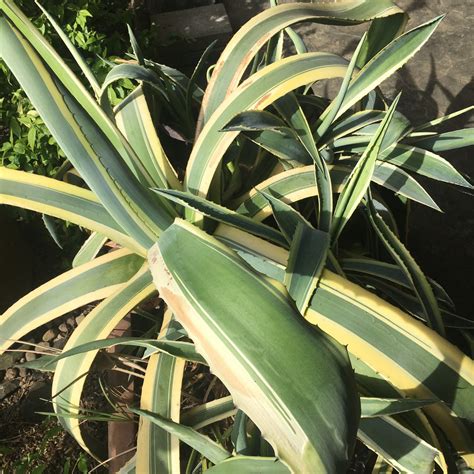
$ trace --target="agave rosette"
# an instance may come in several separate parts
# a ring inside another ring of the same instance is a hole
[[[473,417],[473,361],[445,338],[447,328],[464,335],[474,323],[457,315],[445,290],[424,275],[399,238],[397,223],[383,197],[387,191],[436,209],[437,205],[416,178],[416,174],[467,188],[472,184],[439,154],[444,150],[474,144],[471,129],[439,134],[435,127],[456,114],[415,127],[384,98],[378,86],[407,62],[428,41],[442,18],[437,18],[404,33],[406,15],[389,0],[292,3],[273,7],[252,18],[232,39],[220,57],[205,88],[198,79],[206,62],[204,57],[191,78],[169,67],[144,59],[132,33],[134,60],[114,66],[101,86],[65,36],[61,36],[90,84],[84,85],[11,0],[0,0],[0,54],[32,101],[82,181],[77,185],[0,167],[0,202],[68,220],[92,231],[73,263],[75,267],[21,299],[0,317],[2,352],[34,329],[88,303],[102,300],[76,329],[60,355],[44,359],[43,368],[54,370],[55,410],[63,425],[87,451],[97,455],[80,428],[80,405],[84,382],[99,350],[114,343],[147,348],[148,361],[139,408],[129,408],[140,417],[137,452],[122,472],[181,472],[180,443],[186,443],[199,455],[189,462],[209,466],[216,472],[343,472],[350,461],[357,437],[379,456],[375,470],[387,465],[404,472],[432,472],[436,462],[444,471],[458,459],[473,467],[474,446],[470,434]],[[336,54],[309,52],[291,26],[304,20],[341,26],[371,22],[350,63]],[[208,365],[230,391],[230,395],[181,413],[180,400],[185,359]],[[155,296],[157,289],[167,308],[154,341],[148,337],[106,340],[120,319]],[[367,231],[386,250],[390,260],[380,261],[370,247],[357,256],[341,236],[349,219],[363,215]],[[114,110],[108,102],[107,88],[123,77],[137,82],[137,88]],[[314,94],[311,84],[334,78],[343,79],[338,95],[331,101]],[[232,436],[213,439],[199,431],[224,419],[231,419]],[[296,53],[285,57],[282,47],[285,35],[294,42]],[[122,248],[97,257],[108,240]]]

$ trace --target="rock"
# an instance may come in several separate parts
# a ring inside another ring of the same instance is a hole
[[[60,324],[58,328],[60,332],[64,333],[68,333],[68,325],[65,323],[61,323],[63,324]]]
[[[76,322],[74,317],[68,317],[66,321],[66,323],[70,326],[68,327],[74,328],[76,326]]]
[[[38,343],[37,346],[42,347],[49,348],[51,347],[51,343],[50,342],[42,341]]]
[[[14,368],[8,368],[6,371],[4,378],[6,380],[11,380],[15,379],[18,375],[18,369]]]
[[[25,357],[21,357],[19,361],[21,363],[25,363],[26,362],[26,358]]]
[[[42,340],[45,342],[50,342],[54,340],[54,339],[57,335],[57,331],[54,329],[48,329],[43,335]]]
[[[67,341],[67,338],[61,335],[58,335],[53,342],[53,347],[57,349],[63,349]]]
[[[6,352],[0,356],[0,370],[4,370],[7,369],[12,366],[19,361],[23,354],[20,352]]]
[[[80,314],[82,315],[77,316],[75,319],[76,324],[78,325],[84,320],[85,316],[86,315]]]
[[[27,362],[32,361],[36,359],[37,357],[35,353],[31,352],[27,352],[26,354],[25,352],[25,358]]]
[[[0,384],[0,400],[2,400],[8,396],[16,390],[19,386],[20,385],[19,380],[14,380],[10,381],[7,381]]]
[[[26,368],[22,367],[20,368],[19,369],[19,377],[21,378],[25,378],[27,376],[28,372]]]

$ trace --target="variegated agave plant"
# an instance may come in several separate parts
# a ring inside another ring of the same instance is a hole
[[[414,174],[470,188],[471,184],[437,153],[473,144],[472,129],[438,134],[435,127],[468,109],[416,127],[385,100],[378,86],[412,57],[432,35],[441,19],[437,18],[404,34],[406,15],[389,0],[318,1],[274,6],[248,22],[231,40],[215,66],[205,92],[195,80],[204,67],[201,61],[191,79],[171,68],[144,59],[132,34],[133,59],[114,66],[101,86],[69,42],[62,37],[91,87],[86,87],[10,0],[0,0],[0,52],[68,157],[74,172],[82,178],[76,185],[5,168],[0,168],[0,201],[65,219],[93,231],[73,263],[75,267],[16,302],[0,319],[2,351],[35,328],[87,303],[102,300],[72,334],[62,354],[42,361],[54,369],[55,410],[66,428],[88,452],[94,452],[82,435],[78,415],[84,380],[100,348],[119,343],[149,348],[149,359],[138,409],[130,407],[140,418],[136,455],[123,472],[180,472],[180,442],[188,443],[199,456],[192,456],[187,473],[200,464],[213,472],[296,472],[300,473],[345,472],[357,437],[379,456],[373,472],[386,472],[389,466],[403,472],[432,472],[436,463],[442,471],[474,465],[474,447],[470,432],[473,415],[473,361],[444,337],[447,326],[462,334],[474,325],[455,314],[452,302],[440,286],[426,278],[400,241],[395,221],[379,190],[389,188],[403,198],[437,208]],[[373,21],[349,63],[338,55],[308,52],[291,26],[302,21],[345,25]],[[180,414],[181,385],[185,359],[209,365],[231,394]],[[124,316],[157,293],[168,306],[157,339],[131,338],[119,341],[105,339]],[[370,249],[358,254],[340,236],[352,215],[363,215],[367,232],[385,248],[387,261],[378,260]],[[113,111],[108,101],[107,88],[122,77],[134,80],[140,85]],[[314,94],[311,84],[333,78],[342,78],[342,86],[332,102]],[[198,431],[230,416],[233,434],[214,440]],[[283,58],[283,37],[292,40],[297,53]],[[96,257],[108,239],[121,248]],[[175,158],[168,145],[178,136],[182,141]],[[176,158],[181,150],[187,150],[185,166]],[[185,167],[184,179],[176,172]]]

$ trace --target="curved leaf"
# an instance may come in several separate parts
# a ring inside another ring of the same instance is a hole
[[[47,282],[22,298],[5,312],[0,318],[0,351],[6,350],[12,343],[38,327],[68,312],[90,303],[107,297],[113,293],[136,272],[144,260],[126,250],[122,249],[97,258],[92,261],[67,272]]]

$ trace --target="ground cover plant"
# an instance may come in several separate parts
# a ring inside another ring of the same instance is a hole
[[[439,208],[416,178],[416,174],[470,189],[473,185],[438,153],[473,144],[472,129],[438,133],[435,128],[469,109],[416,126],[397,111],[398,97],[391,101],[382,95],[379,85],[414,56],[435,31],[442,18],[436,18],[405,33],[406,15],[389,0],[352,0],[275,5],[247,23],[227,45],[203,90],[198,79],[205,73],[207,51],[191,77],[144,57],[132,32],[133,56],[113,67],[101,84],[65,36],[65,43],[89,83],[86,87],[11,0],[0,0],[0,55],[17,79],[72,165],[76,184],[0,167],[0,202],[65,219],[92,230],[71,269],[18,301],[0,317],[1,351],[33,329],[83,305],[102,300],[76,328],[61,354],[39,357],[35,367],[53,371],[53,400],[57,417],[88,453],[97,454],[81,428],[81,397],[86,377],[100,349],[119,344],[137,367],[147,359],[139,405],[128,407],[122,417],[139,416],[136,454],[122,472],[318,472],[345,472],[358,439],[376,454],[375,473],[391,467],[403,472],[462,471],[473,465],[473,361],[445,336],[470,339],[473,322],[456,314],[452,301],[440,285],[425,276],[402,243],[400,226],[387,203],[391,199]],[[338,25],[372,22],[349,62],[336,54],[309,52],[291,27],[302,20]],[[180,412],[181,387],[186,360],[209,368],[228,390],[228,395]],[[152,319],[153,324],[138,337],[106,339],[116,325],[132,311]],[[106,91],[115,82],[126,78],[139,85],[115,108]],[[333,101],[314,94],[312,84],[336,78],[343,81]],[[295,54],[284,53],[284,37],[292,41]]]

